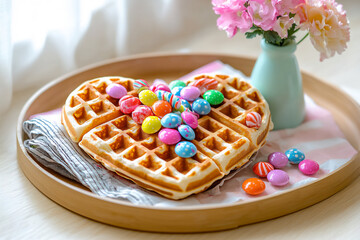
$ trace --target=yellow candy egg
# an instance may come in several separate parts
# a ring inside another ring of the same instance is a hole
[[[143,104],[151,107],[152,106],[154,102],[158,101],[157,95],[152,91],[148,90],[144,90],[139,93],[139,98],[140,100]]]
[[[155,133],[159,131],[161,127],[161,121],[159,117],[155,116],[149,116],[143,121],[142,125],[142,129],[145,133],[150,134],[151,134]]]

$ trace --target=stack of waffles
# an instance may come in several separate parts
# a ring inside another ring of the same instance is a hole
[[[221,179],[232,170],[240,167],[247,163],[252,155],[265,143],[266,136],[272,128],[269,107],[260,93],[248,83],[238,78],[225,75],[200,75],[187,80],[187,84],[202,78],[209,78],[218,80],[218,90],[222,92],[225,98],[224,102],[220,105],[212,108],[210,114],[198,119],[199,126],[195,129],[196,137],[191,141],[197,148],[197,152],[192,158],[181,158],[175,153],[174,146],[166,145],[159,140],[157,134],[146,134],[136,122],[132,120],[131,116],[122,114],[119,109],[118,100],[107,95],[105,89],[110,83],[117,83],[123,85],[131,95],[138,96],[133,86],[134,79],[119,77],[103,77],[85,82],[72,92],[68,97],[62,111],[62,122],[69,135],[74,142],[78,142],[80,147],[94,159],[107,168],[149,190],[154,191],[170,199],[182,199],[192,194],[201,192],[207,189],[217,180]],[[246,114],[250,112],[258,112],[261,116],[261,126],[257,129],[247,127],[245,121]]]

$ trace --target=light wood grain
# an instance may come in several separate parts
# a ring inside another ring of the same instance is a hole
[[[101,76],[118,75],[136,78],[142,77],[150,80],[155,78],[174,79],[195,68],[215,60],[220,60],[248,74],[251,72],[255,60],[231,55],[190,54],[161,55],[147,55],[111,61],[84,69],[59,79],[46,86],[33,96],[25,106],[19,118],[17,133],[18,141],[18,156],[19,164],[27,177],[38,189],[55,202],[75,212],[92,219],[113,225],[138,230],[166,232],[195,232],[214,231],[232,228],[242,225],[258,222],[274,218],[294,212],[314,204],[334,194],[348,185],[359,175],[360,163],[360,158],[359,154],[342,167],[326,177],[307,185],[272,196],[260,197],[253,200],[230,204],[204,206],[206,207],[160,208],[137,206],[121,201],[101,198],[81,188],[75,183],[64,179],[42,167],[29,156],[22,145],[24,136],[21,127],[23,121],[33,114],[45,111],[63,104],[67,95],[74,87],[86,80]],[[360,149],[360,118],[360,109],[354,101],[336,88],[308,74],[303,73],[304,90],[318,103],[332,112],[337,122],[352,145],[358,150]]]

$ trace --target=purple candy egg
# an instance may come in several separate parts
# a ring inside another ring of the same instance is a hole
[[[273,170],[268,173],[267,178],[270,183],[275,186],[283,186],[289,183],[289,176],[285,171],[281,170]]]
[[[172,145],[177,143],[180,142],[181,138],[181,137],[180,133],[176,130],[175,129],[163,128],[158,134],[158,138],[164,143],[168,145]]]
[[[286,166],[288,162],[288,158],[287,157],[284,153],[280,152],[272,152],[268,157],[268,162],[276,168],[282,168]]]
[[[316,173],[319,169],[319,164],[313,160],[305,159],[299,163],[298,167],[301,172],[306,175],[312,175]]]
[[[113,83],[106,87],[106,93],[111,97],[117,99],[119,99],[126,95],[127,95],[127,91],[125,87],[119,84]]]
[[[197,99],[200,95],[200,90],[196,87],[192,86],[189,86],[185,87],[181,90],[180,95],[182,98],[188,101],[193,101]]]

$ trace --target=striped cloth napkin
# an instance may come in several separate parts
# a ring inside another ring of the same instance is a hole
[[[305,98],[306,110],[306,120],[296,128],[269,132],[267,143],[259,150],[257,155],[244,167],[232,172],[210,189],[202,193],[177,201],[166,199],[152,192],[146,190],[108,170],[93,160],[76,145],[71,141],[60,122],[60,109],[32,116],[30,120],[24,122],[23,129],[29,138],[24,143],[26,148],[40,163],[64,176],[80,183],[99,196],[115,198],[142,205],[165,206],[189,206],[203,204],[221,204],[247,200],[258,197],[277,193],[289,189],[295,188],[320,178],[326,177],[330,173],[345,164],[355,155],[356,151],[345,138],[332,117],[330,112],[320,107],[307,96]],[[310,177],[302,174],[295,165],[288,164],[283,170],[289,174],[290,178],[289,184],[283,187],[275,187],[265,180],[266,189],[262,194],[255,196],[247,195],[241,188],[242,182],[248,178],[257,176],[252,172],[252,166],[258,161],[266,161],[269,154],[276,151],[283,152],[292,147],[300,149],[305,153],[306,158],[317,161],[321,169],[314,175]],[[218,73],[236,75],[246,78],[241,72],[219,61],[215,61],[206,65],[183,77],[182,79],[201,73]]]

